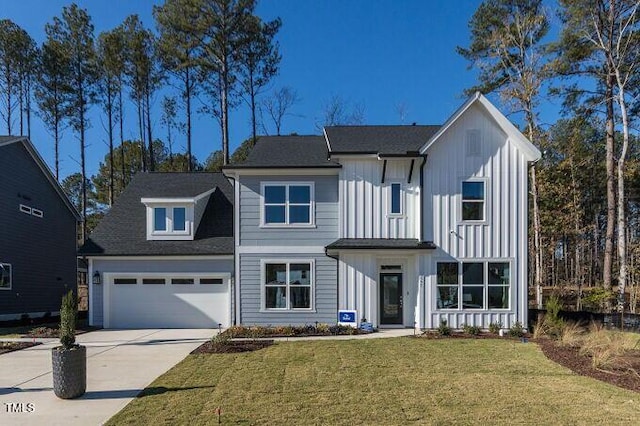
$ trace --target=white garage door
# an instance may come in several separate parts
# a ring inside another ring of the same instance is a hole
[[[104,323],[106,328],[217,328],[220,323],[222,327],[228,327],[230,320],[230,296],[229,275],[223,276],[219,274],[199,274],[195,275],[181,274],[104,274],[105,287]]]

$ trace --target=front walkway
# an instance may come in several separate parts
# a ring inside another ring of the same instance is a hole
[[[77,400],[60,400],[54,394],[52,388],[51,361],[51,348],[58,345],[58,341],[48,339],[46,343],[31,348],[0,355],[0,425],[22,424],[27,425],[97,425],[105,422],[119,411],[155,379],[186,357],[188,353],[215,334],[218,330],[198,329],[148,329],[144,330],[100,330],[77,336],[78,343],[87,346],[87,393]]]

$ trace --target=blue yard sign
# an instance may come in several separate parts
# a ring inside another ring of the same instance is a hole
[[[356,327],[357,325],[357,312],[354,310],[340,310],[338,313],[338,323],[341,325],[346,325]]]

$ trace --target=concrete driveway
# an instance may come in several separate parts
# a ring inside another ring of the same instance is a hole
[[[29,425],[98,425],[105,422],[119,411],[142,390],[158,377],[186,357],[189,352],[211,337],[218,330],[194,329],[145,329],[141,330],[100,330],[78,336],[77,342],[87,347],[87,392],[83,397],[73,400],[61,400],[54,395],[52,387],[51,360],[51,348],[58,345],[58,340],[49,340],[45,344],[19,351],[0,355],[0,425],[24,424]]]

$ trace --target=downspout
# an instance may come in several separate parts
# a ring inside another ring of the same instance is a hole
[[[238,286],[239,282],[238,277],[239,272],[236,267],[237,261],[236,238],[240,238],[236,234],[236,223],[235,216],[236,208],[239,208],[235,195],[236,195],[236,189],[237,181],[234,176],[224,175],[228,179],[233,180],[234,202],[232,220],[232,227],[234,239],[233,262],[233,285],[234,309],[232,313],[232,319],[233,317],[232,325],[239,325],[239,322],[237,320],[239,316],[239,295]]]
[[[423,170],[427,160],[428,154],[424,154],[422,157],[423,159],[420,165],[420,213],[420,242],[424,242],[424,210],[423,212],[424,206],[424,175]]]

